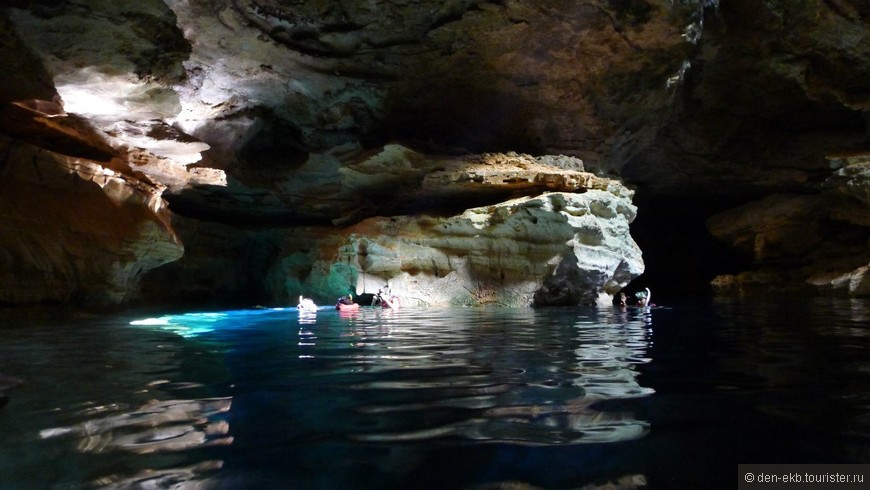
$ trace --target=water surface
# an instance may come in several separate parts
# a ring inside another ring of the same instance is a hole
[[[607,308],[363,310],[350,314],[327,309],[303,316],[293,308],[198,312],[175,315],[94,316],[60,319],[9,317],[0,322],[0,374],[23,381],[16,389],[0,377],[0,391],[8,400],[0,410],[0,486],[6,488],[322,488],[326,489],[489,488],[508,483],[524,488],[577,488],[609,484],[655,488],[735,488],[737,463],[870,463],[870,342],[866,301],[818,300],[794,304],[731,301],[639,311]]]

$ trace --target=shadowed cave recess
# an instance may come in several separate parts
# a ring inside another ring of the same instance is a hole
[[[373,293],[386,283],[410,305],[566,306],[609,302],[611,295],[650,287],[661,305],[708,298],[714,294],[796,293],[870,296],[870,152],[867,122],[870,92],[870,6],[863,0],[792,2],[689,0],[370,2],[255,0],[149,0],[133,2],[44,0],[6,3],[0,10],[1,59],[7,76],[0,86],[0,305],[64,305],[81,308],[295,305],[300,294],[328,303],[340,295]]]

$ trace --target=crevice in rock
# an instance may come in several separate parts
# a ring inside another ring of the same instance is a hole
[[[732,201],[722,199],[716,196],[689,193],[660,195],[641,188],[636,193],[634,201],[638,208],[637,217],[631,226],[632,235],[643,252],[646,271],[632,282],[628,289],[633,291],[648,287],[655,291],[657,304],[676,304],[708,298],[714,294],[710,282],[716,275],[740,272],[750,266],[752,260],[711,236],[707,228],[707,219],[711,215],[742,203],[742,197],[734,196]]]

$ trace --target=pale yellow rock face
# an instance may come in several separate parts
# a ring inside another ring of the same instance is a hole
[[[95,305],[112,305],[124,303],[137,293],[139,280],[144,272],[181,257],[183,248],[171,228],[165,204],[153,187],[128,175],[123,175],[95,162],[65,156],[3,138],[0,143],[3,159],[0,165],[0,218],[6,225],[0,229],[0,303],[79,302]]]
[[[386,284],[408,305],[491,305],[513,306],[594,304],[602,293],[613,294],[644,270],[641,252],[629,234],[629,225],[637,212],[630,200],[631,192],[614,182],[610,190],[592,190],[582,193],[550,193],[515,199],[496,205],[471,209],[451,217],[411,217],[371,218],[348,228],[342,234],[316,238],[311,234],[290,238],[284,253],[287,258],[273,275],[291,278],[302,263],[308,263],[306,279],[287,281],[288,297],[300,294],[330,299],[348,293],[373,293]],[[315,252],[304,253],[303,246]]]

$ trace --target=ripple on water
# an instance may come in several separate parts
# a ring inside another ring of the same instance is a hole
[[[28,378],[34,391],[12,401],[20,404],[13,409],[33,415],[25,426],[13,429],[16,438],[0,457],[0,468],[36,482],[72,486],[84,482],[108,488],[151,486],[158,488],[214,482],[231,467],[237,476],[248,465],[279,474],[305,474],[305,463],[288,461],[282,454],[313,445],[339,447],[348,454],[400,444],[424,448],[445,444],[508,444],[514,446],[562,446],[635,440],[649,433],[650,423],[625,410],[595,408],[601,401],[650,396],[655,390],[640,383],[637,366],[650,362],[651,329],[649,317],[613,317],[609,311],[587,311],[579,322],[574,310],[439,309],[398,311],[363,309],[350,315],[325,309],[300,315],[294,308],[167,315],[110,324],[96,322],[77,325],[67,339],[52,339],[58,328],[25,332],[0,347],[0,353],[14,373]],[[10,454],[32,443],[41,447],[13,465]],[[77,455],[51,472],[40,472],[46,461],[59,461],[72,450]],[[49,397],[56,408],[50,412],[40,408]],[[332,470],[352,462],[331,461]],[[58,388],[56,379],[68,380]]]

